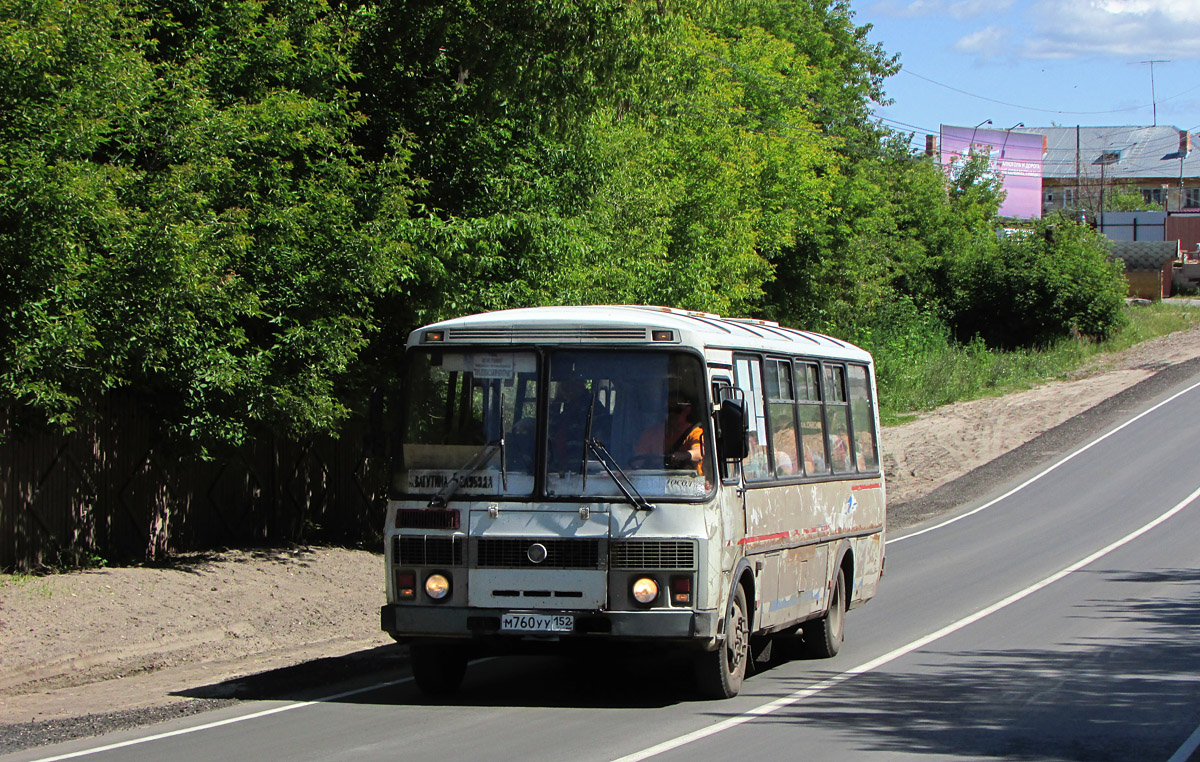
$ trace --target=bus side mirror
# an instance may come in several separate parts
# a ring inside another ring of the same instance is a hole
[[[742,460],[749,454],[749,436],[746,413],[743,400],[738,399],[724,399],[717,414],[718,434],[718,451],[721,457],[728,460]]]

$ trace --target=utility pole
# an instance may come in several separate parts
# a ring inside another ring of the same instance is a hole
[[[1166,60],[1148,60],[1139,62],[1137,63],[1145,64],[1149,64],[1150,68],[1152,96],[1153,120],[1153,126],[1157,126],[1157,118],[1156,99],[1154,81],[1154,64],[1159,63],[1169,63],[1172,61]]]
[[[1080,206],[1084,205],[1084,193],[1079,185],[1079,125],[1075,125],[1075,205]]]

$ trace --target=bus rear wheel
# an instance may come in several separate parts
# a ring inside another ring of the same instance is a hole
[[[740,584],[735,584],[726,618],[725,637],[716,650],[700,654],[695,663],[698,689],[706,697],[720,699],[731,698],[737,695],[745,678],[749,656],[749,642],[750,638],[748,610],[744,590]]]
[[[839,567],[827,613],[819,619],[803,624],[803,634],[805,649],[811,658],[829,658],[835,656],[839,651],[844,639],[844,622],[847,600],[846,591],[845,570]]]
[[[412,643],[410,654],[413,674],[415,681],[422,692],[433,697],[442,697],[451,695],[457,691],[463,681],[468,660],[466,649],[460,644],[434,641]]]

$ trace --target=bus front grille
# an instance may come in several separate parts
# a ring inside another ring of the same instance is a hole
[[[461,537],[413,535],[395,535],[393,539],[393,561],[396,565],[415,566],[463,566],[463,545]]]
[[[644,570],[660,569],[667,570],[691,570],[696,568],[695,543],[686,540],[682,541],[669,540],[655,541],[636,541],[613,542],[610,550],[611,568],[616,569],[631,569]]]
[[[475,566],[479,568],[531,568],[592,569],[602,568],[600,561],[599,540],[556,539],[550,538],[480,538],[477,542],[475,554]],[[545,550],[545,559],[535,564],[531,557],[540,557],[540,551],[531,554],[530,549],[535,545],[541,545]]]

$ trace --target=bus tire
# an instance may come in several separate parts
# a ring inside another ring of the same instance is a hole
[[[847,603],[845,573],[844,568],[839,568],[837,574],[828,611],[820,618],[803,624],[803,637],[807,654],[813,658],[829,658],[835,656],[839,651],[844,639],[844,621]]]
[[[442,697],[451,695],[457,691],[464,679],[468,658],[466,650],[463,646],[452,643],[428,641],[411,644],[410,652],[413,675],[417,685],[424,694],[433,697]]]
[[[745,678],[749,656],[749,615],[744,590],[740,584],[735,584],[726,618],[725,637],[714,651],[701,653],[695,663],[697,687],[705,697],[720,699],[731,698],[737,695]]]

